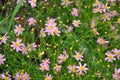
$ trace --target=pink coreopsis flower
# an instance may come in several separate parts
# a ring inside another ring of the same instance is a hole
[[[63,7],[63,5],[67,6],[72,2],[69,0],[62,0],[61,4]]]
[[[85,74],[88,69],[86,66],[86,64],[82,65],[80,62],[78,67],[77,65],[76,68],[77,69],[76,72],[78,72],[81,76],[82,74],[83,76],[84,72]]]
[[[113,75],[112,75],[115,80],[120,80],[120,67],[119,69],[115,69],[115,71]]]
[[[50,64],[50,60],[46,58],[47,59],[42,60],[42,63],[45,64]]]
[[[3,63],[7,60],[4,58],[4,55],[0,54],[0,65],[5,64]]]
[[[21,33],[26,29],[22,28],[21,24],[18,25],[15,25],[15,27],[14,32],[18,34],[17,35],[23,34]]]
[[[7,32],[4,36],[0,37],[0,41],[1,39],[0,44],[5,43],[6,43],[7,39],[11,37],[5,35],[7,35]]]
[[[55,19],[48,17],[47,18],[46,24],[48,24],[55,23]]]
[[[102,18],[103,21],[106,21],[111,19],[111,14],[109,13],[105,13]]]
[[[99,37],[97,40],[97,43],[100,44],[104,44],[109,43],[109,41],[105,41],[104,39]]]
[[[60,32],[58,28],[56,27],[55,31],[54,29],[54,33],[56,36],[60,36]]]
[[[92,20],[91,25],[92,30],[94,27],[95,29],[95,24],[96,26],[95,21],[96,20]]]
[[[76,27],[80,27],[79,26],[80,23],[81,25],[80,20],[73,20],[72,24]]]
[[[57,72],[61,70],[62,66],[60,65],[58,65],[56,64],[53,69]]]
[[[32,8],[36,7],[37,0],[30,0],[27,2],[29,2]]]
[[[21,51],[21,49],[24,45],[25,44],[21,43],[22,40],[18,38],[17,37],[16,42],[12,42],[11,48],[12,46],[13,50],[16,50],[17,52]]]
[[[103,10],[104,12],[109,11],[110,8],[106,2],[106,5],[103,5]]]
[[[11,74],[10,76],[9,71],[6,71],[6,72],[0,75],[0,79],[5,80],[11,80]]]
[[[55,23],[50,23],[45,25],[48,27],[45,28],[45,32],[49,33],[47,34],[50,35],[54,35],[54,30],[56,29],[56,25],[58,24]]]
[[[40,66],[40,68],[39,68],[41,72],[45,71],[46,69],[48,72],[49,68],[49,65],[47,64],[41,63]]]
[[[17,72],[15,76],[14,77],[15,80],[30,80],[30,77],[28,73],[26,71],[25,74],[22,70],[21,72]]]
[[[55,36],[60,36],[60,32],[57,26],[57,23],[55,23],[55,19],[51,18],[48,17],[45,25],[46,25],[45,32],[49,34],[47,35],[53,35],[51,36],[57,35]]]
[[[58,59],[58,62],[60,65],[61,63],[66,61],[68,58],[69,57],[67,53],[62,53],[64,54],[60,54],[58,57],[59,61]]]
[[[66,68],[68,68],[68,73],[72,73],[70,72],[75,73],[76,71],[76,67],[77,66],[73,65],[74,66],[70,65]]]
[[[97,28],[93,28],[92,30],[94,34],[95,35],[99,35],[99,31],[98,33]]]
[[[28,46],[28,51],[36,50],[37,45],[34,43],[30,43],[32,44],[28,44],[28,45],[27,48]]]
[[[48,73],[47,73],[44,79],[45,80],[52,80],[53,76],[52,78],[52,75],[48,75]]]
[[[93,11],[95,13],[99,12],[100,13],[104,12],[102,11],[104,10],[98,7],[96,8],[94,8]]]
[[[78,16],[78,9],[77,8],[73,8],[71,14],[74,16]]]
[[[74,29],[73,28],[72,26],[66,26],[68,32],[70,32]]]
[[[113,17],[118,16],[118,14],[116,10],[114,10],[110,12],[112,18]]]
[[[37,21],[36,20],[35,18],[31,17],[28,19],[28,25],[35,25]]]
[[[22,80],[30,80],[31,79],[29,74],[26,72],[22,75]]]
[[[45,32],[46,31],[42,28],[40,32],[40,37],[45,37],[46,36]]]
[[[99,7],[101,4],[102,3],[98,0],[96,0],[94,4],[92,5],[95,7]]]
[[[72,56],[78,61],[83,61],[83,57],[81,53],[80,55],[80,52],[75,51],[75,55]]]
[[[112,50],[112,51],[116,56],[119,60],[120,58],[120,50],[119,50],[115,48],[115,49]]]
[[[28,47],[24,46],[21,48],[22,55],[23,54],[28,54]]]
[[[107,57],[104,59],[107,60],[108,62],[112,62],[117,59],[115,57],[116,55],[111,53],[111,52],[108,51],[105,53]]]

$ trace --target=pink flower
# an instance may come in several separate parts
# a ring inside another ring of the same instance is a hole
[[[47,73],[44,79],[45,80],[52,80],[53,76],[52,78],[52,75],[48,75],[48,73]]]
[[[100,13],[104,12],[102,11],[104,10],[98,7],[96,8],[94,8],[93,11],[95,13],[99,12]]]
[[[48,17],[47,18],[46,24],[49,24],[53,23],[54,24],[55,23],[55,19]]]
[[[71,3],[70,0],[62,0],[61,5],[63,5],[67,6]]]
[[[40,37],[45,37],[46,36],[45,32],[46,31],[42,28],[40,32]]]
[[[4,55],[0,54],[0,65],[5,64],[3,63],[7,60],[4,58]]]
[[[80,23],[81,25],[80,20],[73,20],[72,24],[76,27],[80,27],[79,26]]]
[[[92,5],[95,7],[99,7],[101,4],[102,3],[98,0],[96,0],[94,4]]]
[[[103,21],[110,20],[111,18],[111,14],[109,13],[105,13],[102,18]]]
[[[10,76],[9,71],[6,71],[6,72],[0,75],[0,79],[5,80],[11,80],[11,74]]]
[[[119,50],[115,48],[115,49],[112,50],[112,51],[116,56],[119,60],[120,58],[120,50]]]
[[[112,18],[113,17],[118,16],[118,14],[116,10],[114,10],[110,12]]]
[[[37,0],[31,0],[27,1],[29,2],[32,8],[36,7],[36,4]]]
[[[22,33],[25,29],[21,27],[21,24],[17,25],[19,26],[15,25],[15,27],[14,32],[18,34],[17,35],[23,34]]]
[[[93,28],[92,30],[94,34],[95,35],[99,35],[99,31],[98,33],[97,28]]]
[[[74,29],[73,28],[72,26],[66,26],[68,32],[70,32]]]
[[[59,61],[58,59],[58,62],[60,65],[61,63],[66,61],[68,58],[69,57],[67,53],[62,53],[64,54],[60,54],[58,57]]]
[[[17,37],[16,42],[12,42],[11,48],[12,46],[13,50],[16,50],[17,52],[21,51],[21,49],[24,45],[25,44],[21,43],[22,40],[18,38]]]
[[[53,69],[58,72],[59,71],[60,71],[62,67],[63,66],[59,65],[56,64]]]
[[[34,43],[30,43],[32,44],[28,44],[28,45],[27,48],[28,46],[28,51],[36,50],[37,45]]]
[[[97,40],[98,45],[99,44],[102,44],[109,43],[109,41],[105,41],[104,39],[99,37]]]
[[[5,43],[6,43],[7,39],[11,37],[5,35],[7,35],[7,32],[4,36],[0,37],[0,41],[1,39],[0,44]]]
[[[81,53],[80,55],[80,52],[75,51],[75,54],[77,54],[72,56],[78,61],[83,61],[83,57]]]
[[[105,4],[107,5],[103,5],[103,10],[104,12],[109,11],[110,7],[109,8],[108,3]]]
[[[77,8],[73,8],[71,14],[74,16],[78,16],[78,9]]]
[[[42,63],[45,64],[50,64],[50,60],[46,58],[45,60],[42,60]]]
[[[56,36],[60,36],[60,32],[58,28],[56,27],[55,31],[54,29],[54,33]]]
[[[115,73],[113,74],[113,78],[116,80],[120,80],[120,69],[115,69]]]
[[[68,73],[72,73],[70,72],[75,73],[76,71],[76,66],[74,65],[72,66],[70,65],[66,68],[68,68]]]
[[[111,53],[111,52],[108,51],[105,53],[107,57],[104,59],[107,60],[109,62],[113,62],[115,59],[116,61],[115,57],[116,55]]]
[[[84,72],[85,74],[88,69],[86,66],[86,64],[82,65],[83,64],[79,63],[79,66],[76,66],[77,70],[75,71],[78,72],[81,76],[82,74],[83,76]]]
[[[41,72],[45,71],[46,69],[48,72],[49,68],[49,65],[47,64],[41,63],[40,66],[40,68],[39,68]]]
[[[28,19],[28,25],[35,25],[37,21],[36,20],[35,18],[31,17]]]
[[[56,29],[56,25],[58,24],[55,23],[50,23],[45,25],[48,27],[45,28],[45,32],[49,33],[47,34],[50,35],[54,35],[54,30]]]
[[[25,74],[22,70],[21,72],[17,72],[15,76],[14,77],[15,80],[30,80],[30,78],[29,73],[28,75],[26,71]]]
[[[25,46],[21,48],[22,54],[28,54],[28,47]]]
[[[91,27],[92,29],[95,28],[95,24],[96,26],[95,21],[96,20],[92,20]]]
[[[57,35],[55,36],[60,36],[60,32],[57,26],[56,27],[57,23],[55,23],[55,19],[51,18],[48,17],[45,25],[46,25],[45,32],[49,33],[47,34],[49,35],[53,35],[51,36]]]

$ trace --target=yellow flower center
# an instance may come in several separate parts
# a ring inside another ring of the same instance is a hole
[[[113,55],[111,55],[107,58],[112,59],[113,57]]]
[[[84,66],[80,66],[80,70],[84,71],[85,70]]]
[[[66,61],[66,57],[63,57],[62,60],[65,61]]]
[[[21,31],[21,27],[18,27],[17,30],[20,31]]]
[[[49,80],[49,78],[50,77],[46,76],[45,80]]]
[[[10,78],[6,77],[2,80],[10,80],[8,79]]]
[[[19,47],[19,43],[17,41],[15,44],[15,47]]]
[[[5,40],[5,36],[4,36],[1,38],[3,42]]]
[[[53,27],[51,24],[50,29],[54,29],[54,25]]]

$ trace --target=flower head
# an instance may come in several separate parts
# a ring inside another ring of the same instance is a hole
[[[111,52],[108,51],[105,53],[107,57],[104,59],[107,60],[108,62],[112,62],[117,59],[115,57],[116,55],[111,53]]]
[[[31,17],[28,19],[28,25],[35,25],[37,21],[36,20],[35,18]]]
[[[21,50],[24,45],[25,44],[21,43],[22,40],[18,38],[17,37],[16,42],[12,42],[11,48],[12,46],[13,50],[16,50],[17,52],[21,51]]]
[[[4,58],[4,55],[0,54],[0,65],[5,64],[3,63],[7,60]]]
[[[72,71],[72,73],[76,72],[76,67],[77,66],[73,65],[74,66],[70,65],[66,68],[68,68],[68,72],[71,73]]]
[[[88,69],[86,66],[86,64],[82,65],[83,64],[79,63],[79,66],[76,66],[77,70],[75,71],[78,72],[81,76],[82,74],[83,76],[84,72],[85,74]]]
[[[78,16],[78,9],[77,8],[73,8],[71,14],[74,16]]]
[[[7,32],[4,36],[0,37],[0,41],[1,39],[0,44],[5,43],[6,43],[7,39],[11,37],[5,35],[7,35]]]
[[[73,20],[72,24],[76,27],[80,27],[79,26],[80,23],[81,25],[80,20]]]
[[[81,53],[80,55],[80,52],[75,51],[75,54],[77,54],[72,56],[78,61],[83,61],[83,57]]]
[[[21,24],[18,25],[15,25],[15,27],[14,32],[18,34],[17,35],[23,34],[21,33],[26,29],[22,28]]]
[[[67,6],[71,3],[70,0],[62,0],[61,5],[63,5]]]
[[[56,64],[53,69],[57,72],[61,70],[62,66],[60,65],[58,65]]]
[[[48,75],[48,73],[47,73],[44,79],[45,80],[52,80],[53,76],[52,78],[52,75]]]
[[[36,7],[36,4],[37,0],[31,0],[27,1],[29,2],[32,8]]]

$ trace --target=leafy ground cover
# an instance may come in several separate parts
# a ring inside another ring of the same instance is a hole
[[[5,80],[120,80],[120,23],[120,19],[119,15],[120,11],[120,1],[118,0],[61,0],[0,0],[0,79]]]

